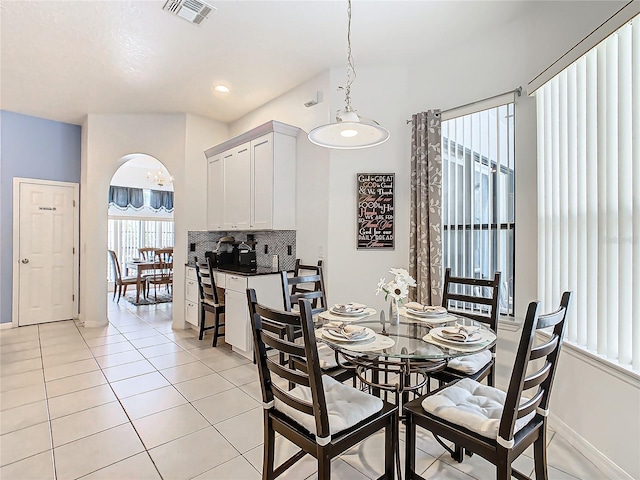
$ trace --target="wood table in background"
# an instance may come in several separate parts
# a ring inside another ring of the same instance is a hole
[[[173,268],[172,262],[168,263],[150,262],[133,262],[125,264],[128,269],[135,269],[137,272],[137,285],[136,300],[136,304],[139,303],[140,292],[142,285],[143,272],[148,271],[154,271],[160,268]]]

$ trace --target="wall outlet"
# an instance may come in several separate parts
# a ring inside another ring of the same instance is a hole
[[[264,247],[264,254],[268,254],[269,249],[268,244],[265,244]]]
[[[191,252],[195,252],[196,250],[196,243],[190,243],[189,250]]]
[[[287,255],[292,255],[292,245],[288,245],[287,248]]]

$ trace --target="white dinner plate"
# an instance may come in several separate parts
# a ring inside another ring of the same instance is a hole
[[[455,321],[457,317],[450,315],[441,316],[437,317],[425,317],[417,316],[412,314],[407,311],[405,314],[406,317],[411,319],[420,321],[430,325],[437,325]]]
[[[332,306],[329,310],[332,314],[340,316],[351,317],[356,317],[361,316],[368,315],[368,312],[366,311],[366,307],[359,309],[355,311],[347,312],[337,311]]]
[[[474,331],[474,336],[477,332],[477,336],[474,340],[461,341],[453,339],[447,338],[441,333],[444,328],[452,328],[450,327],[437,327],[430,331],[431,335],[436,337],[438,340],[456,345],[476,345],[484,342],[487,340],[479,329],[475,333]]]
[[[376,336],[375,332],[371,328],[363,327],[367,335],[356,340],[350,340],[343,337],[339,335],[335,334],[328,330],[324,329],[322,331],[322,336],[327,339],[331,341],[345,343],[353,343],[370,340]]]
[[[435,312],[431,311],[421,311],[412,309],[407,307],[407,312],[408,312],[416,316],[427,318],[437,318],[444,317],[448,315],[448,313],[446,310],[442,311]]]

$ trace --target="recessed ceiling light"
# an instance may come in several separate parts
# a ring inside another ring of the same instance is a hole
[[[214,90],[220,93],[229,93],[230,91],[230,90],[227,86],[223,85],[216,85],[214,88]]]

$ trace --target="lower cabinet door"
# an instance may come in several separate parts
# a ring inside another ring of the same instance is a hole
[[[198,327],[199,323],[199,311],[198,304],[187,300],[185,303],[185,318],[187,322]]]
[[[252,339],[249,335],[250,331],[247,327],[249,323],[249,318],[246,293],[242,293],[227,289],[225,291],[225,342],[245,352],[251,352]]]

